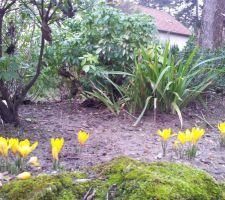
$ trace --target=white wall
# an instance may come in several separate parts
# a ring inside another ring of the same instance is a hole
[[[172,33],[165,33],[159,32],[159,40],[164,43],[169,40],[170,41],[170,45],[178,45],[178,46],[180,50],[183,49],[183,48],[186,44],[187,40],[188,42],[188,38],[187,36],[177,35],[176,35]]]

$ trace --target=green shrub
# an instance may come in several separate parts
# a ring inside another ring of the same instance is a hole
[[[182,125],[182,121],[181,109],[187,105],[190,101],[194,100],[215,80],[217,73],[210,68],[202,67],[202,65],[212,60],[206,60],[201,62],[195,61],[193,59],[197,52],[197,48],[194,49],[185,62],[176,59],[176,55],[171,53],[169,44],[167,44],[163,50],[160,46],[155,46],[140,49],[136,54],[134,75],[131,82],[130,93],[128,90],[128,94],[130,98],[131,111],[135,111],[139,109],[143,109],[153,108],[153,101],[158,110],[165,112],[176,112],[179,116]],[[201,77],[200,81],[197,80]],[[216,61],[216,58],[212,59]],[[137,122],[140,120],[140,117]],[[143,111],[141,116],[143,115]]]
[[[58,66],[64,63],[74,67],[80,67],[82,61],[82,57],[88,53],[97,55],[101,64],[109,69],[125,71],[132,69],[134,58],[134,51],[141,46],[146,46],[156,40],[155,39],[156,30],[153,19],[149,16],[142,15],[138,14],[128,15],[117,9],[103,4],[96,4],[92,10],[81,12],[78,13],[76,18],[68,19],[63,22],[62,28],[58,30],[58,33],[54,36],[56,41],[54,45],[49,50],[49,65],[56,58]]]
[[[134,51],[142,46],[147,46],[156,41],[155,37],[156,31],[155,25],[153,19],[149,16],[138,14],[127,15],[120,10],[106,5],[96,3],[91,9],[78,12],[75,18],[64,20],[59,30],[58,27],[52,27],[54,35],[53,36],[54,42],[52,46],[47,49],[45,56],[47,63],[49,67],[58,68],[63,67],[70,72],[74,76],[71,78],[78,80],[86,90],[90,91],[92,87],[92,82],[102,89],[101,84],[111,90],[110,85],[105,80],[101,78],[101,72],[105,70],[116,71],[127,71],[132,72],[134,65]],[[111,75],[110,78],[117,83],[121,82],[120,77]]]
[[[199,62],[212,59],[212,61],[207,63],[207,64],[202,66],[203,68],[205,67],[209,67],[213,68],[219,72],[216,80],[212,86],[212,88],[218,88],[216,87],[224,88],[225,84],[224,78],[225,78],[224,72],[225,72],[224,68],[225,64],[225,43],[221,48],[213,49],[212,50],[208,49],[204,49],[200,47],[198,49],[195,55],[193,60],[198,60]],[[178,53],[178,56],[185,62],[190,54],[198,44],[197,39],[196,37],[192,36],[188,41],[184,49]],[[220,59],[213,60],[215,59],[212,58],[217,58],[215,57],[220,57]],[[199,77],[198,78],[201,82],[201,77]]]

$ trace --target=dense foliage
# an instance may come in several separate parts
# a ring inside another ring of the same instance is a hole
[[[134,113],[142,110],[140,117],[143,115],[145,110],[150,109],[154,107],[163,112],[177,112],[182,123],[181,109],[187,105],[191,101],[196,99],[207,87],[213,83],[219,72],[223,72],[224,59],[217,59],[222,57],[223,49],[215,51],[203,50],[196,48],[195,40],[192,38],[183,51],[176,50],[168,45],[160,45],[157,39],[157,32],[153,19],[149,16],[138,14],[127,14],[116,8],[100,3],[87,5],[77,10],[76,15],[70,15],[70,17],[62,17],[55,23],[51,24],[51,34],[52,38],[51,45],[46,48],[42,63],[42,73],[39,78],[37,83],[31,89],[29,94],[36,97],[45,96],[55,96],[59,95],[55,90],[59,91],[62,86],[70,89],[70,95],[74,96],[81,92],[85,98],[96,99],[106,105],[111,112],[118,114],[124,107]],[[11,15],[7,16],[7,23],[4,32],[8,37],[7,48],[12,42],[10,36],[10,28],[17,25],[15,34],[18,34],[20,28],[21,41],[18,42],[16,51],[13,52],[13,56],[5,54],[0,58],[0,62],[3,69],[0,74],[1,78],[5,80],[9,86],[12,94],[16,88],[14,83],[23,85],[29,83],[30,78],[36,73],[36,64],[38,60],[38,53],[40,46],[39,41],[42,31],[36,27],[33,13],[25,5],[19,13],[17,20]],[[4,51],[9,50],[4,46]],[[10,22],[13,18],[13,24]],[[24,19],[27,23],[22,22]],[[17,50],[19,47],[21,51]]]
[[[146,46],[153,43],[155,40],[156,29],[152,17],[141,15],[128,15],[117,9],[101,4],[97,4],[91,9],[80,12],[78,14],[75,18],[68,19],[63,22],[59,30],[58,27],[54,27],[55,31],[54,37],[54,43],[51,47],[47,49],[46,58],[49,67],[51,67],[63,70],[67,72],[72,80],[76,80],[81,83],[85,88],[90,87],[91,81],[94,81],[96,85],[96,80],[101,81],[101,72],[105,70],[120,71],[128,71],[132,72],[134,64],[134,51],[141,46]]]
[[[40,75],[43,64],[43,57],[45,45],[45,41],[51,44],[52,40],[50,24],[54,23],[58,17],[63,16],[58,13],[60,6],[64,6],[64,2],[60,1],[43,1],[39,2],[35,1],[25,1],[15,0],[11,1],[3,0],[0,5],[0,52],[1,66],[2,70],[0,72],[0,87],[1,97],[0,106],[0,115],[3,121],[7,123],[13,123],[18,126],[19,120],[18,111],[19,107],[25,98],[28,92],[34,84]],[[34,55],[32,47],[35,30],[36,27],[38,27],[39,32],[36,46],[38,50]]]
[[[154,41],[154,37],[156,32],[155,26],[152,18],[144,15],[128,15],[117,9],[99,4],[89,11],[79,13],[75,19],[69,19],[64,21],[61,27],[55,35],[55,42],[53,46],[48,49],[49,56],[53,55],[57,60],[55,61],[58,66],[64,64],[69,66],[82,67],[86,61],[83,61],[86,55],[91,54],[97,57],[100,64],[108,67],[108,69],[122,69],[127,70],[132,68],[134,58],[133,55],[134,50],[142,45],[146,46]]]
[[[225,86],[224,75],[225,58],[224,54],[225,50],[225,46],[222,47],[217,49],[212,50],[208,49],[198,48],[194,57],[194,60],[198,60],[200,62],[206,60],[211,60],[211,61],[206,63],[201,67],[205,67],[205,68],[209,67],[214,69],[214,72],[217,72],[218,76],[216,80],[214,81],[213,86],[221,89]],[[197,38],[193,36],[191,37],[190,37],[185,47],[182,51],[180,51],[178,56],[185,62],[190,54],[198,45]],[[201,81],[200,77],[196,77],[196,79],[198,79]]]
[[[212,82],[216,77],[216,73],[210,68],[205,68],[201,66],[211,60],[207,60],[200,62],[197,60],[193,60],[197,50],[196,47],[190,54],[186,61],[178,58],[176,52],[174,55],[168,43],[164,48],[157,46],[149,47],[146,49],[142,48],[138,53],[138,58],[135,62],[135,70],[134,75],[132,78],[129,95],[130,99],[130,105],[133,110],[142,109],[146,110],[148,107],[153,108],[166,112],[176,112],[179,116],[182,126],[182,120],[181,109],[187,105],[191,101],[196,99]],[[197,77],[201,77],[201,81],[195,81]]]
[[[177,51],[168,44],[164,47],[156,43],[155,36],[156,32],[153,20],[147,16],[134,14],[130,15],[124,13],[114,8],[100,4],[87,11],[81,12],[74,18],[65,20],[60,29],[55,28],[55,43],[47,51],[46,56],[46,60],[50,69],[55,68],[51,72],[57,73],[57,69],[69,74],[66,78],[71,81],[75,80],[83,89],[86,98],[94,98],[105,104],[111,112],[118,114],[122,107],[126,106],[130,112],[136,112],[142,110],[141,117],[146,109],[153,108],[155,103],[157,110],[165,112],[177,112],[182,124],[182,118],[181,109],[187,105],[191,101],[196,99],[208,86],[212,84],[218,74],[214,67],[221,60],[217,58],[218,54],[211,56],[204,56],[200,49],[196,48],[193,37],[182,52]],[[139,122],[140,118],[138,118],[137,123]]]

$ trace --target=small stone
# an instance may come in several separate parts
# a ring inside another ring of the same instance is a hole
[[[3,180],[4,178],[3,173],[0,173],[0,180]]]
[[[25,121],[30,122],[32,122],[32,119],[30,118],[26,118]]]
[[[163,156],[162,153],[159,153],[156,157],[156,159],[159,159],[157,160],[162,159]]]
[[[50,173],[53,175],[59,174],[58,173],[58,171],[55,171],[55,170]]]
[[[84,183],[92,180],[90,179],[77,179],[73,180],[73,183],[76,184]]]

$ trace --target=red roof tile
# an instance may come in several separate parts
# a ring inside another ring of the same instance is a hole
[[[155,18],[156,24],[158,31],[167,32],[181,35],[190,36],[192,32],[181,23],[174,18],[174,17],[167,13],[166,12],[151,8],[142,6],[140,5],[135,5],[133,8],[133,10],[137,10],[138,11],[151,16]]]

